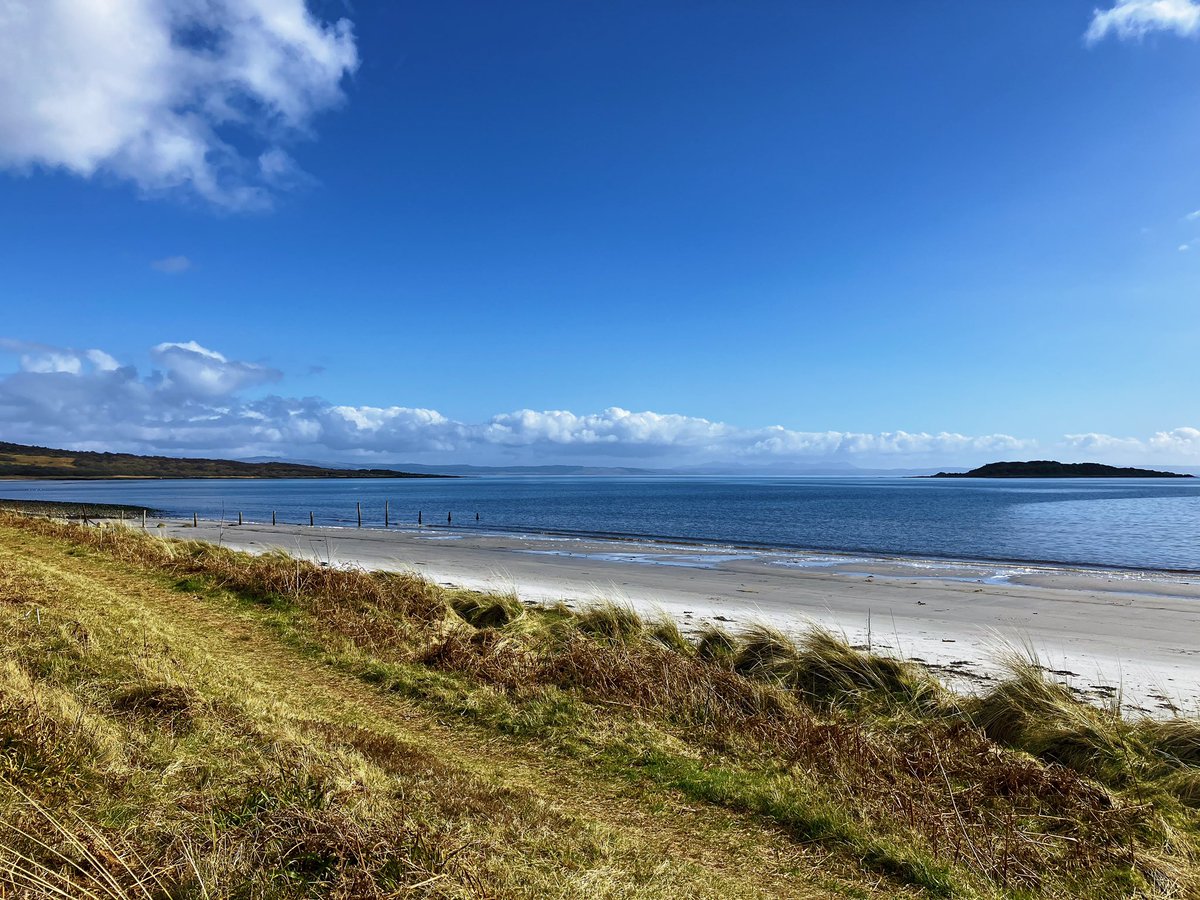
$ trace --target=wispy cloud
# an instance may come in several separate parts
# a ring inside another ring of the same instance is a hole
[[[151,262],[151,267],[157,271],[168,274],[178,274],[186,271],[192,267],[192,262],[188,257],[179,255],[162,258]]]
[[[1122,39],[1138,39],[1157,31],[1168,31],[1189,37],[1200,31],[1200,4],[1192,0],[1120,0],[1108,9],[1095,9],[1085,37],[1089,43],[1094,43],[1112,35]]]
[[[272,193],[304,180],[281,146],[309,134],[314,115],[342,101],[341,80],[358,66],[357,50],[350,22],[324,23],[310,15],[303,0],[135,0],[114,4],[81,0],[8,0],[0,4],[0,166],[19,169],[42,166],[88,177],[103,171],[133,182],[146,194],[183,191],[226,209],[257,209],[270,205]]]

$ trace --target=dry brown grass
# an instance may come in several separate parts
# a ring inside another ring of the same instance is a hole
[[[512,599],[447,594],[418,578],[323,567],[277,554],[254,558],[201,544],[170,542],[126,532],[21,520],[19,528],[93,549],[201,592],[229,591],[268,612],[281,607],[304,618],[288,620],[335,653],[338,641],[355,649],[346,667],[403,684],[408,694],[461,713],[469,706],[475,723],[545,741],[564,741],[565,753],[596,753],[600,764],[638,767],[643,776],[715,806],[749,810],[805,839],[841,848],[865,866],[940,893],[1021,891],[1062,896],[1185,896],[1196,890],[1198,734],[1195,721],[1129,722],[1080,702],[1031,665],[1013,664],[1011,677],[975,701],[953,696],[919,666],[856,651],[834,635],[814,630],[796,639],[762,628],[735,635],[710,629],[693,645],[662,620],[648,624],[625,606],[603,604],[579,614],[526,612]],[[168,681],[150,679],[112,696],[113,716],[138,715],[180,738],[215,715],[200,699]],[[285,829],[286,839],[324,859],[370,859],[370,848],[327,842],[357,833],[350,824],[303,817],[305,840]],[[57,747],[70,734],[46,725],[29,708],[14,706],[13,758],[44,758],[21,747]],[[421,669],[454,676],[454,699],[423,685]],[[531,712],[553,702],[575,710],[550,728]],[[87,760],[108,744],[95,736]],[[946,873],[922,875],[920,860]]]

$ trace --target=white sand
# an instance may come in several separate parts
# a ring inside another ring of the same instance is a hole
[[[995,656],[1006,644],[1032,647],[1045,664],[1086,695],[1101,700],[1119,691],[1127,706],[1164,715],[1173,706],[1192,715],[1200,711],[1200,577],[1010,565],[866,558],[812,553],[748,551],[731,548],[452,531],[441,528],[383,530],[247,524],[243,526],[169,521],[157,532],[257,552],[277,548],[332,564],[418,572],[437,583],[478,589],[515,590],[523,600],[580,602],[603,598],[625,600],[644,611],[660,609],[685,624],[763,622],[785,630],[799,630],[813,621],[840,631],[855,645],[870,642],[874,650],[918,659],[947,673],[959,684],[977,683],[996,671]]]

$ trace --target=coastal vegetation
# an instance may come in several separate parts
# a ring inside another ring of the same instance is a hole
[[[68,479],[123,478],[408,478],[447,477],[423,473],[417,474],[385,469],[341,469],[282,462],[243,462],[230,460],[136,455],[132,454],[65,450],[0,442],[0,478],[45,478]]]
[[[1200,721],[1139,719],[1082,701],[1027,655],[1007,660],[1008,677],[971,696],[954,693],[919,665],[867,652],[824,630],[791,636],[763,627],[686,636],[669,619],[647,620],[625,604],[530,606],[514,597],[443,588],[406,573],[375,573],[294,559],[282,551],[255,556],[112,524],[101,527],[0,512],[0,895],[8,897],[203,898],[398,897],[1184,897],[1200,895]]]
[[[1096,463],[1064,463],[1048,460],[990,463],[965,472],[941,472],[929,477],[938,478],[1068,478],[1072,477],[1091,478],[1192,478],[1190,474],[1126,467],[1119,467]]]

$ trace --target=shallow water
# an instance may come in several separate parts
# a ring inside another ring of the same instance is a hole
[[[636,478],[495,477],[451,479],[397,479],[18,481],[0,483],[0,497],[150,505],[173,517],[219,518],[269,521],[274,510],[280,522],[307,524],[310,510],[319,525],[355,525],[355,503],[362,503],[364,526],[382,527],[386,499],[392,525],[414,525],[421,511],[425,525],[446,526],[449,512],[453,528],[663,539],[740,547],[785,548],[859,554],[1056,563],[1158,569],[1200,570],[1200,480],[1005,479],[809,478]],[[679,565],[710,565],[693,546],[677,547]],[[820,558],[795,559],[795,565],[817,566]]]

